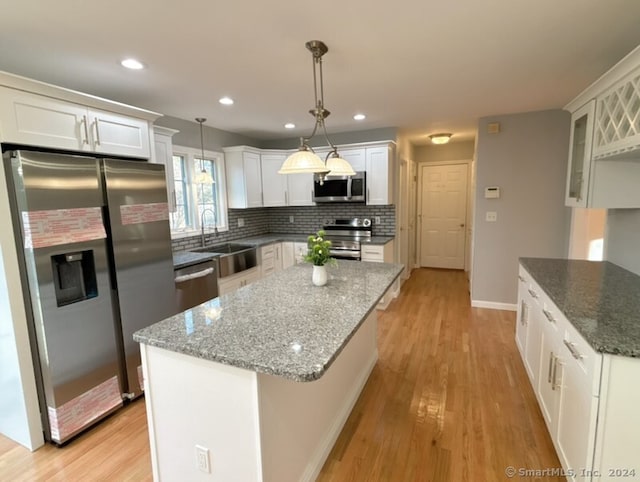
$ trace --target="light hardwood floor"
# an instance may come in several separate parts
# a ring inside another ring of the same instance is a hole
[[[534,469],[560,467],[514,342],[515,313],[470,308],[466,277],[459,271],[418,269],[404,285],[401,294],[385,312],[379,312],[379,360],[317,481],[488,481],[508,480],[504,473],[507,467]],[[93,480],[126,481],[151,480],[151,473],[144,402],[140,399],[60,450],[50,445],[33,453],[0,436],[0,481],[42,480],[77,481]],[[513,480],[546,480],[516,477]]]

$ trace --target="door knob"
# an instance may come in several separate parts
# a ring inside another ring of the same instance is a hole
[[[466,225],[463,223],[458,226],[463,227]]]

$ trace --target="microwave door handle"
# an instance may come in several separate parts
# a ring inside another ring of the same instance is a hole
[[[352,197],[352,180],[351,176],[348,176],[347,181],[347,199],[351,199]]]

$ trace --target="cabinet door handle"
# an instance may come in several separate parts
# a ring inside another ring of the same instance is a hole
[[[570,342],[565,339],[563,341],[565,345],[569,350],[572,356],[577,360],[584,358],[577,350],[575,347],[575,344]]]
[[[522,282],[525,282],[524,276],[523,278],[521,275],[518,275],[518,279]]]
[[[548,367],[548,383],[551,383],[552,381],[552,376],[553,364],[554,356],[553,352],[550,352],[550,355]]]
[[[94,122],[96,138],[95,141],[96,145],[101,145],[100,135],[99,130],[99,123],[98,118],[95,118]]]
[[[557,367],[559,358],[558,357],[554,357],[553,370],[552,381],[552,385],[551,387],[554,392],[559,387],[557,383]]]
[[[81,122],[84,132],[84,139],[82,140],[83,144],[89,144],[89,136],[87,122],[87,116],[83,115]]]
[[[367,188],[366,201],[367,205],[370,201],[370,190],[371,189]]]
[[[538,297],[537,293],[533,290],[532,289],[528,289],[529,294],[535,299],[539,298]]]
[[[177,200],[176,191],[174,190],[172,190],[172,194],[173,204],[172,208],[176,209],[175,208],[177,207]]]
[[[552,315],[549,311],[543,309],[543,313],[549,322],[554,323],[556,322]]]
[[[285,198],[285,205],[288,205],[289,204],[288,199],[288,192],[286,191],[284,192]]]

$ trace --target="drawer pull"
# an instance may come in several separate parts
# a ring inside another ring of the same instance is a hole
[[[556,322],[552,315],[549,311],[543,309],[543,313],[549,322],[554,323]]]
[[[531,289],[528,289],[529,294],[534,298],[537,299],[538,297],[537,293]]]
[[[214,272],[214,268],[207,268],[207,269],[193,273],[175,277],[175,283],[179,283],[184,282],[191,280],[196,279],[210,275]]]
[[[565,339],[563,341],[565,345],[569,350],[572,356],[573,356],[577,361],[585,357],[579,353],[575,347],[575,344],[570,342]]]

